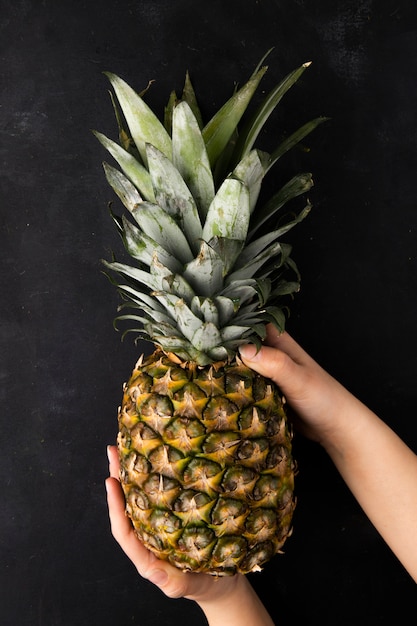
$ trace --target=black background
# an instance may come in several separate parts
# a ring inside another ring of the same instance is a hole
[[[190,70],[206,119],[231,95],[235,81],[243,83],[267,49],[274,46],[263,88],[267,89],[304,61],[314,61],[269,124],[263,147],[312,117],[324,114],[333,119],[305,141],[304,149],[287,156],[268,184],[274,188],[298,170],[312,170],[316,184],[310,197],[315,210],[290,236],[303,278],[303,289],[294,304],[288,330],[326,367],[417,449],[416,319],[417,295],[417,6],[414,0],[203,0],[2,0],[0,4],[1,122],[1,391],[0,622],[5,626],[103,626],[205,624],[198,608],[187,600],[170,600],[139,576],[110,536],[103,483],[107,470],[105,445],[114,441],[121,386],[135,362],[140,350],[112,330],[118,297],[101,273],[100,259],[122,249],[106,208],[113,197],[100,167],[105,154],[90,132],[91,127],[116,137],[105,69],[119,74],[139,90],[157,78],[147,99],[161,114],[171,88],[181,89],[186,68]],[[370,525],[321,448],[298,437],[295,443],[300,467],[295,531],[284,552],[251,579],[277,624],[382,626],[413,621],[417,594],[413,582]]]

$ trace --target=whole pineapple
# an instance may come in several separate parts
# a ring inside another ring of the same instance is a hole
[[[247,368],[236,355],[242,343],[262,344],[266,325],[272,322],[280,332],[285,326],[285,299],[299,289],[299,277],[288,246],[279,239],[309,213],[309,202],[298,213],[276,220],[287,201],[308,191],[313,184],[310,174],[297,174],[264,205],[256,206],[263,177],[282,155],[325,119],[317,118],[288,136],[271,155],[252,146],[273,109],[309,64],[302,65],[277,85],[249,119],[247,108],[265,72],[262,61],[248,81],[233,95],[205,126],[188,73],[181,99],[172,93],[161,123],[139,94],[113,73],[108,75],[116,96],[113,101],[119,128],[119,144],[96,132],[97,137],[118,163],[120,170],[104,164],[106,178],[135,221],[111,214],[136,265],[104,262],[121,280],[114,281],[131,312],[120,315],[139,336],[152,341],[157,349],[148,357],[141,356],[127,384],[118,417],[119,425],[118,445],[126,509],[139,538],[152,552],[183,570],[221,575],[256,571],[280,549],[290,533],[294,505],[294,463],[291,450],[291,429],[286,416],[283,396],[273,383]]]

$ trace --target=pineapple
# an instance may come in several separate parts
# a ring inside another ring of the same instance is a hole
[[[292,434],[281,393],[274,383],[248,369],[238,357],[238,346],[250,342],[260,346],[269,323],[283,331],[288,298],[299,289],[299,275],[288,244],[280,238],[310,212],[308,200],[297,212],[276,219],[288,201],[309,191],[313,183],[310,173],[297,174],[261,207],[257,204],[263,178],[280,157],[325,119],[319,116],[290,135],[271,154],[253,147],[262,127],[285,93],[309,66],[308,62],[291,73],[272,90],[251,117],[247,109],[267,68],[262,60],[247,82],[238,89],[205,126],[188,72],[181,98],[172,92],[162,122],[145,102],[145,91],[138,94],[121,78],[108,72],[119,132],[119,143],[93,131],[120,167],[116,168],[104,162],[105,177],[131,216],[111,214],[134,264],[103,261],[123,298],[122,313],[116,320],[129,323],[126,330],[154,343],[155,352],[139,359],[125,388],[118,416],[118,446],[126,510],[141,541],[160,558],[185,571],[203,572],[218,576],[258,571],[280,549],[290,534],[294,507],[294,463],[291,447]]]

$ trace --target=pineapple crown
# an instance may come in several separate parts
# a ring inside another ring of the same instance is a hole
[[[130,324],[126,332],[134,332],[184,361],[193,361],[200,365],[233,359],[240,344],[251,342],[260,345],[265,336],[267,323],[273,323],[281,332],[284,328],[286,316],[286,298],[299,290],[299,273],[290,256],[291,246],[280,241],[281,237],[308,214],[311,206],[309,202],[297,213],[285,216],[276,228],[264,229],[288,201],[307,192],[314,185],[310,172],[296,175],[259,209],[257,202],[263,178],[279,158],[327,118],[319,117],[307,123],[290,135],[270,154],[253,147],[265,123],[284,95],[310,64],[304,64],[284,78],[267,96],[249,120],[243,124],[242,118],[267,68],[262,66],[265,56],[246,83],[233,94],[205,126],[188,72],[181,98],[171,93],[162,123],[144,100],[145,91],[138,95],[121,77],[106,72],[116,96],[111,95],[119,130],[119,144],[96,131],[92,131],[119,165],[120,170],[104,162],[104,169],[107,180],[134,220],[111,213],[128,252],[135,261],[135,265],[103,261],[124,300],[119,310],[129,307],[129,312],[118,316],[114,322],[126,321]]]

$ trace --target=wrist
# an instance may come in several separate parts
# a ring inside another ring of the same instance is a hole
[[[226,580],[222,579],[215,582],[209,593],[200,598],[196,598],[196,601],[206,616],[209,626],[224,626],[225,623],[229,626],[253,626],[254,623],[258,626],[273,626],[272,620],[246,577],[238,574]]]

